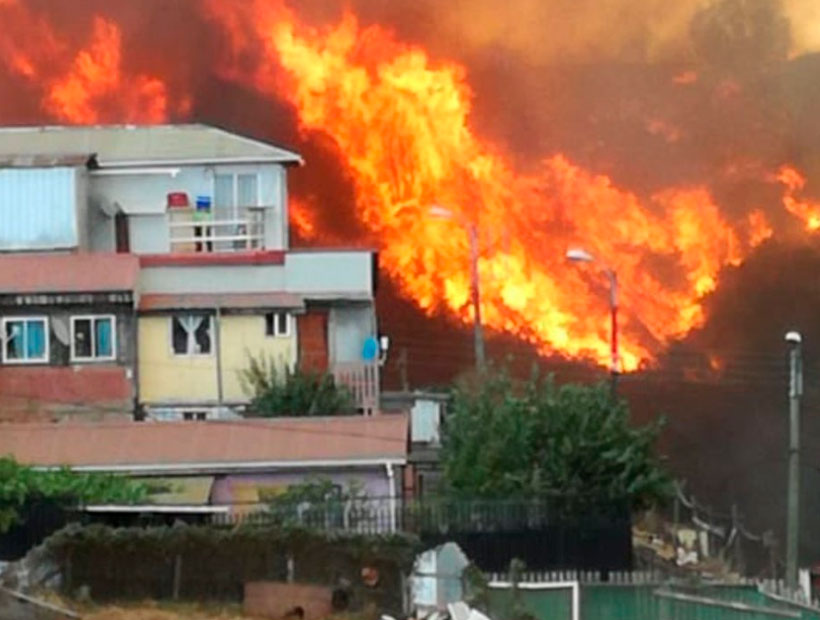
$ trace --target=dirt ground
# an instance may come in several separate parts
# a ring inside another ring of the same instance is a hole
[[[223,609],[181,605],[159,607],[150,605],[118,606],[108,606],[87,610],[83,615],[83,620],[248,620],[249,616],[244,616],[237,607]]]

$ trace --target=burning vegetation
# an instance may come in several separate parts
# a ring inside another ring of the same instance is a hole
[[[767,240],[798,230],[803,239],[820,228],[820,206],[806,190],[814,160],[802,147],[817,130],[793,104],[791,116],[779,112],[786,98],[806,104],[816,95],[799,90],[816,42],[805,25],[812,7],[799,1],[716,0],[701,10],[695,1],[678,3],[674,11],[662,0],[596,2],[590,10],[561,11],[573,3],[520,1],[517,11],[489,1],[441,3],[350,3],[346,8],[319,2],[192,0],[169,10],[163,2],[146,1],[139,9],[86,0],[68,15],[60,2],[1,0],[0,87],[16,94],[0,105],[4,122],[154,123],[194,118],[241,125],[265,137],[291,139],[309,153],[334,162],[338,174],[323,179],[317,171],[295,196],[292,224],[305,240],[363,242],[379,247],[382,265],[400,292],[428,314],[443,312],[468,325],[471,321],[468,224],[478,228],[483,319],[490,329],[526,340],[542,353],[608,361],[609,327],[604,280],[596,270],[567,264],[566,248],[582,246],[617,271],[622,295],[621,365],[628,371],[655,359],[671,342],[684,338],[708,319],[704,301],[720,286],[722,270],[739,266]],[[254,108],[270,120],[243,121],[226,100],[226,87],[254,100]],[[431,207],[439,205],[453,213],[449,219],[433,217]],[[187,36],[168,23],[167,17],[186,20]],[[708,363],[716,372],[723,363],[715,356]]]

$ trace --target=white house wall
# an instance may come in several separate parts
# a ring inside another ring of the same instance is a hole
[[[108,169],[92,175],[90,194],[93,208],[101,209],[113,216],[119,206],[129,217],[131,251],[138,254],[165,253],[170,252],[170,246],[166,214],[168,194],[174,192],[186,192],[193,207],[198,196],[214,197],[214,174],[224,172],[258,173],[259,177],[259,204],[270,208],[265,213],[265,243],[267,249],[286,249],[283,201],[287,198],[283,187],[285,174],[284,168],[277,164],[256,165],[248,164],[232,166],[195,166],[169,167],[167,173],[152,171],[142,174],[134,174],[124,170],[122,174],[114,174]],[[102,245],[101,240],[97,238],[94,243]]]
[[[286,256],[286,291],[301,294],[318,299],[325,298],[346,297],[354,299],[372,297],[373,289],[373,260],[371,251],[319,251],[290,252]]]
[[[167,214],[163,211],[162,213],[133,215],[128,218],[129,246],[132,252],[139,254],[164,254],[170,252],[170,237]]]
[[[287,252],[283,265],[204,265],[180,266],[155,266],[143,267],[141,274],[141,293],[146,294],[217,293],[243,293],[273,291],[293,293],[311,299],[338,299],[371,300],[373,295],[372,253],[364,251]]]
[[[263,265],[211,266],[200,265],[188,267],[144,267],[141,272],[141,290],[142,294],[227,293],[250,293],[283,290],[284,270],[280,265]]]
[[[78,174],[76,168],[64,167],[44,168],[6,169],[0,170],[0,221],[4,222],[0,230],[0,250],[40,250],[76,248],[79,243],[77,206],[76,206]]]

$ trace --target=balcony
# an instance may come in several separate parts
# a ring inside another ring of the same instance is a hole
[[[202,212],[189,209],[176,209],[169,212],[169,230],[170,252],[178,253],[203,252],[207,253],[258,250],[264,248],[264,207],[240,207],[235,216],[221,218],[211,211]]]
[[[379,367],[377,363],[352,362],[340,362],[332,365],[332,373],[337,384],[344,386],[351,392],[355,405],[366,415],[379,414]]]

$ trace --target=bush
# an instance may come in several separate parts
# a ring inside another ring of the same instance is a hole
[[[281,368],[273,358],[255,358],[250,356],[248,368],[241,372],[240,377],[244,390],[251,396],[250,413],[261,417],[314,416],[341,415],[355,413],[356,409],[352,395],[345,387],[336,385],[334,378],[331,374],[299,369]]]

